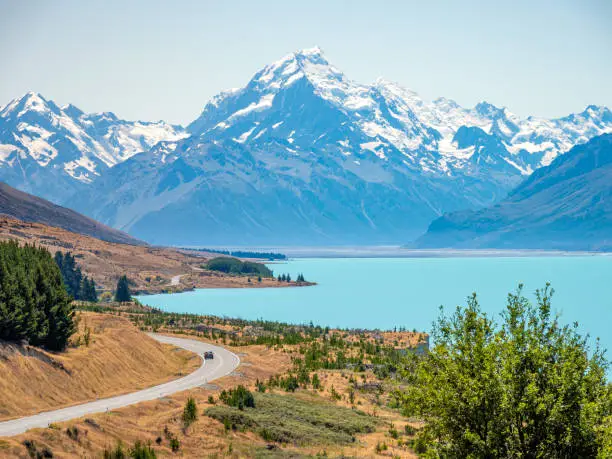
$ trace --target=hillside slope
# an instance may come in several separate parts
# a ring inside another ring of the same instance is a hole
[[[141,332],[125,318],[105,314],[79,313],[79,329],[73,340],[83,337],[86,329],[91,330],[89,347],[83,343],[78,347],[69,347],[67,351],[59,354],[51,353],[25,345],[0,342],[0,401],[0,419],[8,419],[90,400],[134,391],[176,378],[192,371],[200,365],[200,358],[186,351],[178,351],[171,346],[161,344]]]
[[[25,193],[0,182],[0,213],[27,222],[35,222],[60,228],[76,233],[87,235],[109,242],[128,244],[145,244],[138,240],[123,232],[116,230],[67,208],[56,205],[44,199]]]
[[[585,144],[574,147],[571,151],[555,160],[550,166],[538,170],[513,191],[506,199],[497,205],[477,211],[466,211],[450,213],[434,221],[426,233],[415,244],[422,248],[528,248],[574,250],[612,250],[612,134],[607,134],[595,138]]]
[[[39,223],[25,222],[11,218],[0,216],[0,241],[12,239],[24,243],[35,244],[47,248],[52,254],[57,251],[72,252],[85,274],[93,277],[98,287],[108,291],[114,291],[118,278],[123,274],[127,275],[133,292],[142,292],[157,293],[170,290],[175,291],[197,288],[287,287],[296,283],[280,283],[273,279],[263,278],[261,282],[250,282],[247,276],[235,276],[201,269],[202,265],[209,259],[219,255],[205,252],[181,250],[169,248],[140,245],[113,243]],[[173,283],[172,278],[178,278],[178,283]]]

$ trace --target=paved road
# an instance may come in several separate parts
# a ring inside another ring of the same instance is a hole
[[[240,361],[239,357],[224,348],[190,339],[172,337],[151,333],[150,336],[160,342],[174,345],[201,355],[206,351],[212,350],[215,356],[213,360],[202,361],[202,365],[195,371],[187,376],[159,385],[132,393],[94,401],[87,403],[8,421],[0,422],[0,437],[20,434],[31,428],[46,427],[51,423],[61,422],[91,414],[108,411],[145,401],[151,400],[177,392],[196,387],[229,374],[239,365]]]
[[[183,274],[179,275],[176,275],[171,278],[171,286],[175,286],[180,284],[180,279],[185,275]]]

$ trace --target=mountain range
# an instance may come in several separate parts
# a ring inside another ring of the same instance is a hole
[[[113,166],[140,152],[147,150],[161,140],[177,140],[187,135],[183,128],[161,122],[134,122],[122,120],[110,112],[86,114],[72,104],[61,107],[37,93],[30,92],[0,108],[0,179],[22,190],[62,203],[92,183],[94,179],[107,171]]]
[[[418,247],[544,249],[607,251],[612,250],[612,133],[594,138],[585,144],[577,146],[545,167],[539,169],[509,194],[507,198],[493,206],[474,211],[464,211],[449,213],[431,223],[428,232],[415,242]]]
[[[127,122],[110,113],[85,114],[73,106],[61,107],[33,93],[11,102],[0,111],[0,178],[17,187],[67,205],[105,223],[153,243],[176,244],[370,244],[406,242],[425,232],[430,222],[448,212],[479,209],[497,203],[525,179],[573,147],[612,130],[612,114],[607,107],[589,106],[583,112],[556,119],[522,118],[484,101],[469,109],[443,97],[427,103],[415,93],[385,79],[366,85],[351,80],[327,61],[319,47],[293,53],[257,72],[244,87],[220,93],[205,105],[200,116],[185,128],[164,123]]]

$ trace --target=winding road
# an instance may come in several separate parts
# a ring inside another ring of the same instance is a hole
[[[91,414],[108,411],[145,401],[151,400],[203,385],[209,382],[229,374],[241,363],[238,356],[224,348],[192,339],[180,338],[151,333],[148,335],[158,341],[176,346],[198,354],[202,359],[202,364],[197,370],[187,376],[172,381],[135,392],[68,407],[8,421],[0,422],[0,437],[17,435],[33,428],[47,427],[52,423],[61,422]],[[214,351],[214,360],[203,360],[203,353],[207,351]]]

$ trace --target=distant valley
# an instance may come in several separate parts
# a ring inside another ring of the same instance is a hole
[[[290,245],[403,244],[425,233],[431,222],[449,212],[479,210],[501,202],[511,190],[575,146],[612,130],[612,113],[607,107],[589,106],[582,112],[558,119],[522,118],[484,101],[469,110],[444,97],[428,103],[411,91],[381,78],[369,86],[354,82],[328,62],[318,47],[291,54],[257,72],[244,87],[219,94],[206,104],[201,115],[186,128],[165,123],[133,122],[122,120],[112,113],[86,114],[71,105],[61,107],[33,92],[11,102],[0,110],[0,179],[13,186],[77,210],[108,225],[152,243],[195,245],[252,244]]]

